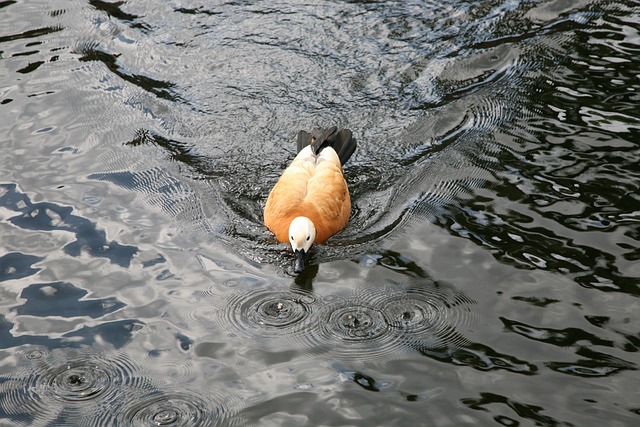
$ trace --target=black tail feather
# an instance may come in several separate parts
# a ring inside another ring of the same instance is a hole
[[[342,129],[337,133],[334,144],[332,144],[338,155],[340,159],[342,165],[344,165],[350,158],[355,151],[357,146],[356,140],[357,139],[353,138],[351,130],[347,129]]]
[[[299,153],[302,149],[311,144],[311,140],[312,136],[311,134],[303,130],[300,130],[297,136],[297,152]]]
[[[352,133],[349,129],[342,129],[338,132],[336,127],[334,126],[326,129],[315,129],[310,133],[302,130],[298,133],[297,142],[297,148],[299,153],[306,146],[311,145],[312,149],[315,154],[319,153],[324,147],[330,146],[334,148],[338,155],[343,166],[355,151],[357,144],[355,138],[353,138]]]

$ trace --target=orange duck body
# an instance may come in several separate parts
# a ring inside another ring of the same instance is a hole
[[[356,149],[356,142],[347,128],[339,131],[334,127],[324,130],[314,130],[311,134],[301,131],[298,135],[298,153],[290,165],[282,174],[270,193],[264,209],[264,223],[275,235],[279,242],[289,242],[293,240],[290,231],[291,222],[298,217],[306,217],[312,222],[316,232],[314,242],[323,243],[330,237],[346,227],[351,213],[351,201],[342,166]]]

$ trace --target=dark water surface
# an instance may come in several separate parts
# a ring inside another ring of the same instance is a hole
[[[354,426],[461,425],[623,426],[640,425],[640,21],[640,3],[634,1],[506,0],[257,2],[251,1],[0,1],[0,425],[5,426]],[[262,207],[272,185],[294,154],[297,130],[333,125],[352,128],[360,146],[346,169],[354,207],[349,228],[315,251],[305,274],[292,276],[293,256],[262,227]]]

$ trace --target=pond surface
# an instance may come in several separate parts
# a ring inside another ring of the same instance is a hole
[[[640,242],[640,4],[634,1],[508,0],[250,2],[9,0],[0,3],[0,426],[123,426],[127,425],[236,426],[508,425],[625,426],[640,424]],[[314,250],[305,273],[293,276],[293,255],[262,226],[262,209],[269,191],[294,154],[298,130],[335,125],[352,129],[359,148],[345,168],[354,207],[348,228]]]

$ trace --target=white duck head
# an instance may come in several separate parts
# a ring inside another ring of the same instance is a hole
[[[290,223],[289,230],[289,239],[296,258],[294,271],[297,273],[301,273],[304,269],[304,257],[314,242],[316,237],[316,230],[314,224],[309,218],[301,216],[302,217],[297,217]]]

